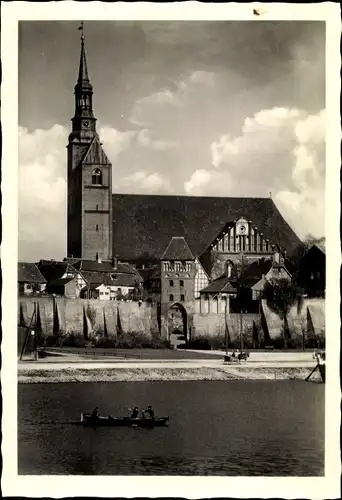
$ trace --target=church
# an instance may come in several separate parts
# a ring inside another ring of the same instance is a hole
[[[112,165],[103,148],[96,127],[96,120],[92,104],[93,88],[89,79],[84,38],[82,31],[78,78],[75,87],[75,111],[67,147],[68,172],[67,177],[68,194],[67,199],[67,259],[81,259],[101,262],[108,261],[115,267],[118,262],[128,263],[139,271],[150,295],[160,306],[161,314],[165,317],[174,305],[179,305],[189,312],[193,309],[194,301],[209,284],[223,276],[242,259],[248,264],[261,260],[273,261],[276,254],[277,266],[297,251],[301,244],[300,240],[282,216],[271,198],[209,197],[158,195],[122,194],[112,193]]]

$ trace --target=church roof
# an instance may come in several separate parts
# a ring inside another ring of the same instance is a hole
[[[183,237],[177,237],[173,236],[171,240],[164,253],[161,258],[161,260],[194,260],[194,257],[188,245]]]
[[[146,195],[113,194],[113,243],[115,255],[120,259],[135,260],[144,258],[148,260],[160,260],[171,238],[175,236],[184,236],[195,257],[201,256],[228,222],[232,222],[241,217],[251,220],[270,242],[283,248],[290,254],[301,244],[300,240],[282,216],[271,198],[245,198],[178,196]]]

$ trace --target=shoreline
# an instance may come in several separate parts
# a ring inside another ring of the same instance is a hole
[[[221,381],[244,380],[305,380],[314,367],[253,367],[246,365],[241,366],[221,365],[220,366],[184,367],[128,367],[106,367],[100,368],[68,366],[54,370],[36,367],[27,369],[22,365],[18,371],[18,384],[59,383],[120,382],[179,381]],[[310,378],[310,382],[322,382],[318,369]]]

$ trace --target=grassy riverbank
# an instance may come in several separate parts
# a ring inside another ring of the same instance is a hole
[[[22,367],[18,373],[18,383],[30,383],[93,382],[140,381],[156,381],[219,380],[304,380],[310,373],[313,368],[287,367],[268,368],[266,367],[259,368],[255,367],[242,366],[236,367],[223,365],[219,367],[188,367],[184,368],[164,367],[145,367],[137,368],[133,367],[121,368],[115,368],[111,367],[98,369],[87,368],[67,367],[57,370],[49,370],[41,368],[27,370]],[[318,370],[312,376],[310,380],[319,382],[321,380]]]

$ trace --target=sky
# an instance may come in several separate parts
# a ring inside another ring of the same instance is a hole
[[[272,197],[279,210],[301,239],[308,233],[318,237],[325,236],[325,23],[292,21],[148,22],[87,21],[84,25],[85,43],[89,75],[94,90],[93,105],[99,134],[106,153],[113,165],[113,192],[123,193]],[[80,48],[80,33],[76,22],[27,21],[19,23],[19,260],[36,261],[42,258],[62,259],[66,254],[66,146],[74,109],[74,87],[77,78]]]

